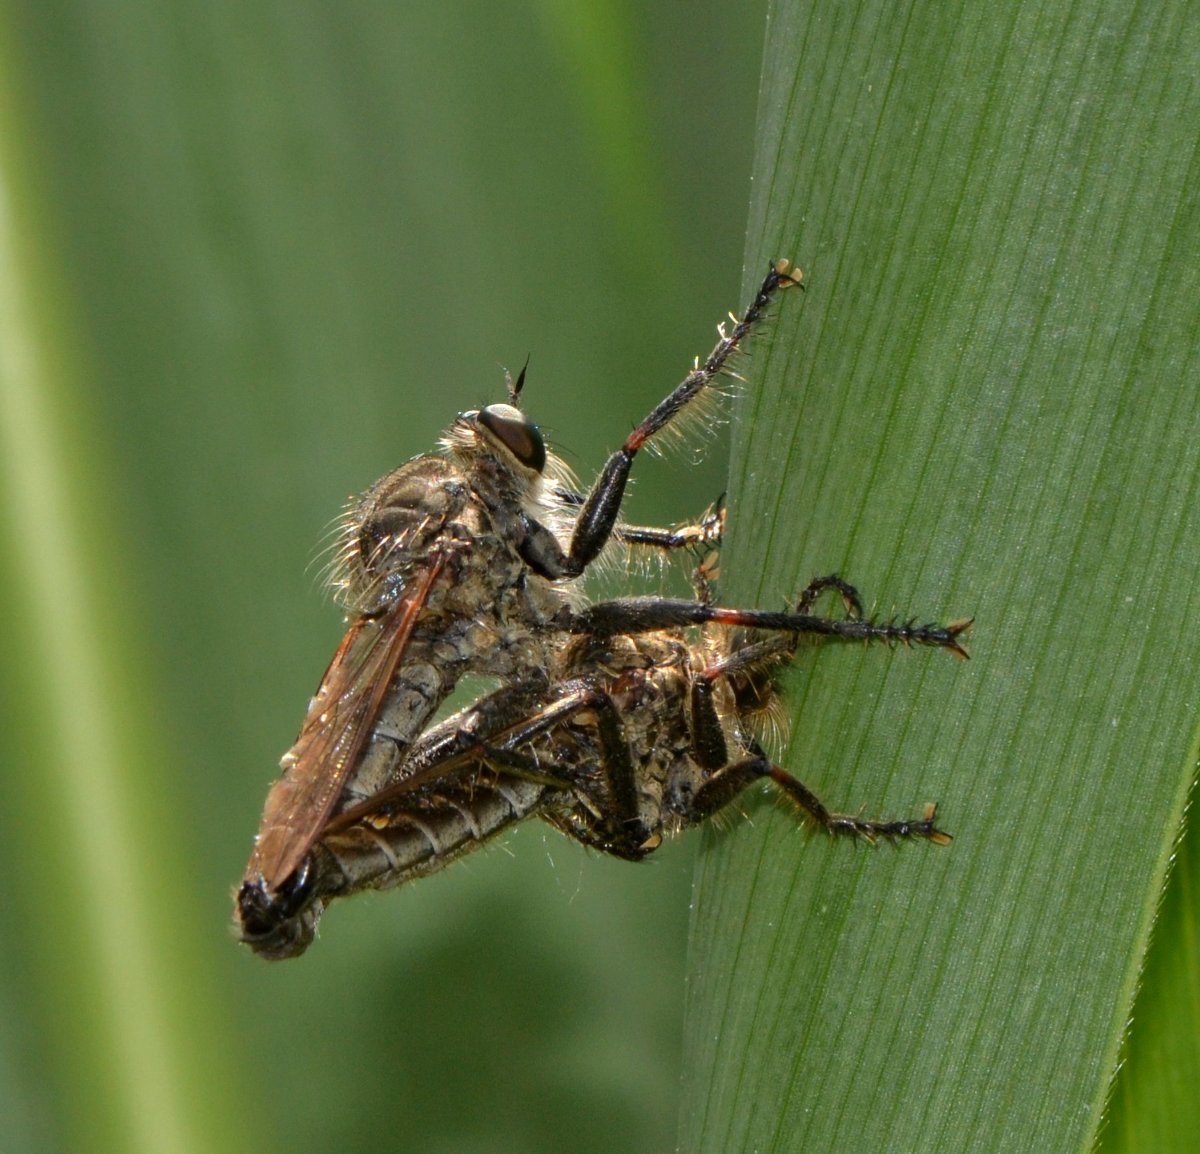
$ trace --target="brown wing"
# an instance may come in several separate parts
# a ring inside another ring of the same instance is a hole
[[[374,725],[411,636],[413,627],[445,562],[445,555],[434,556],[421,579],[380,617],[355,618],[334,655],[309,708],[299,736],[282,761],[286,770],[268,794],[258,838],[246,872],[246,881],[261,880],[269,890],[278,886],[296,869],[321,833]]]
[[[409,751],[404,777],[383,787],[369,797],[343,810],[329,820],[322,835],[341,832],[363,820],[377,818],[408,794],[415,793],[434,781],[453,781],[457,770],[488,764],[489,753],[513,750],[567,720],[590,705],[591,693],[573,682],[559,683],[559,695],[527,703],[514,718],[510,706],[498,714],[499,728],[479,732],[469,722],[458,731],[477,733],[476,741],[461,749],[441,748],[442,742],[430,745],[429,738],[438,738],[438,731],[427,731],[422,742]],[[502,689],[477,701],[475,705],[447,720],[440,729],[454,729],[468,712],[478,714],[481,706],[495,705],[506,691]],[[543,777],[517,770],[526,780],[540,780],[549,785],[562,785],[562,775],[548,770]]]

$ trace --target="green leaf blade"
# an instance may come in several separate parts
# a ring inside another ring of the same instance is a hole
[[[809,275],[803,306],[788,305],[755,364],[756,386],[734,438],[725,600],[775,605],[818,572],[841,572],[884,614],[978,618],[969,667],[933,655],[817,651],[799,658],[787,697],[796,717],[783,762],[835,807],[902,815],[936,798],[954,845],[875,852],[796,834],[787,816],[752,807],[755,828],[708,837],[697,876],[682,1134],[687,1150],[1088,1149],[1097,1132],[1193,771],[1189,678],[1197,636],[1198,329],[1193,188],[1195,91],[1185,80],[1197,46],[1183,6],[1126,13],[1110,5],[1025,5],[994,12],[855,7],[836,14],[776,4],[765,62],[748,283],[773,255],[795,256]]]

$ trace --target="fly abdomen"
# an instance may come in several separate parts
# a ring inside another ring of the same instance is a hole
[[[415,661],[404,667],[395,679],[369,735],[361,755],[346,783],[338,810],[344,809],[371,796],[395,776],[411,745],[425,726],[429,717],[449,693],[447,679],[435,665],[428,662]]]
[[[345,881],[340,895],[368,888],[388,888],[435,871],[475,848],[499,832],[541,809],[553,792],[546,784],[503,775],[487,778],[479,777],[433,797],[423,797],[374,820],[367,820],[323,840],[323,848],[332,856]]]

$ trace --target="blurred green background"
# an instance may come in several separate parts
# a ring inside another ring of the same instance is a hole
[[[0,844],[4,937],[0,953],[0,1146],[5,1150],[668,1150],[675,1142],[684,943],[693,844],[673,844],[642,869],[589,856],[539,825],[412,889],[335,906],[313,950],[297,963],[264,965],[232,941],[228,913],[266,790],[341,629],[309,563],[344,498],[432,442],[455,412],[502,396],[501,366],[531,358],[526,404],[582,477],[713,340],[713,324],[738,301],[764,5],[507,4],[97,3],[0,3],[5,329],[10,364],[32,350],[34,390],[6,400],[3,713],[0,717]],[[720,440],[699,469],[688,459],[640,463],[630,516],[673,521],[701,508],[723,488]]]

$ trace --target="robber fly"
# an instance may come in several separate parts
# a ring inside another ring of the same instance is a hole
[[[941,626],[864,620],[857,591],[835,576],[812,581],[791,613],[766,613],[715,608],[705,595],[690,603],[653,598],[610,603],[609,624],[582,631],[556,652],[552,680],[517,679],[426,732],[413,746],[398,778],[330,820],[310,856],[310,868],[291,916],[271,937],[250,944],[267,957],[291,956],[305,949],[328,902],[360,890],[386,888],[435,871],[526,817],[536,815],[585,845],[634,862],[643,859],[671,835],[720,811],[752,783],[766,778],[809,820],[831,833],[890,839],[921,838],[945,845],[951,838],[935,825],[936,807],[928,804],[918,819],[882,820],[832,812],[806,786],[766,756],[756,735],[759,719],[774,712],[776,674],[792,658],[801,635],[936,646],[966,657],[958,638],[970,621]],[[639,622],[653,615],[690,619],[684,625],[632,633],[617,630],[617,619],[631,612]],[[841,595],[847,615],[838,619],[812,613],[819,595],[831,589]]]
[[[312,868],[312,851],[333,817],[369,799],[406,769],[411,749],[450,690],[467,674],[546,681],[564,638],[584,628],[575,608],[580,602],[572,587],[615,535],[634,543],[675,549],[705,536],[705,525],[682,533],[656,529],[620,529],[617,521],[627,480],[637,453],[707,395],[779,290],[800,284],[800,275],[784,261],[773,264],[749,308],[721,337],[711,353],[638,425],[607,463],[586,495],[577,492],[563,463],[547,450],[540,433],[517,406],[525,372],[509,384],[509,402],[462,414],[449,428],[438,452],[417,457],[376,483],[347,514],[332,581],[347,611],[348,628],[310,704],[298,737],[281,761],[282,774],[269,792],[254,849],[236,897],[235,917],[243,940],[254,946],[276,940],[283,926],[292,925]]]

